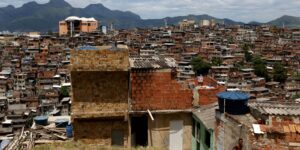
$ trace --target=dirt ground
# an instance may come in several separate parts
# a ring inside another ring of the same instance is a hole
[[[109,147],[105,147],[98,145],[87,145],[82,143],[76,142],[65,142],[63,143],[45,144],[41,145],[37,145],[34,149],[35,150],[160,150],[162,149],[150,148],[145,148],[141,147],[128,149],[127,148]]]

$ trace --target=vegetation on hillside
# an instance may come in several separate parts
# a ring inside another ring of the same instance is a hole
[[[257,76],[262,77],[266,79],[266,81],[270,81],[271,79],[270,75],[268,73],[266,65],[266,62],[259,57],[254,57],[256,58],[253,58],[252,62],[254,70],[254,72]]]
[[[204,75],[208,74],[210,67],[211,69],[211,64],[204,60],[200,57],[196,57],[192,59],[191,64],[195,73],[198,75]]]
[[[278,82],[283,83],[287,80],[288,76],[287,75],[287,71],[281,63],[276,63],[273,68],[273,80]]]

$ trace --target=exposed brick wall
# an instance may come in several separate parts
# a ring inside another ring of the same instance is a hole
[[[203,78],[203,85],[205,85],[215,87],[214,89],[200,89],[199,92],[199,102],[200,106],[203,105],[211,104],[217,102],[218,100],[216,95],[221,92],[225,91],[225,87],[221,86],[217,84],[217,81],[210,77],[207,76]]]
[[[112,113],[116,112],[121,111],[127,112],[128,106],[128,94],[129,86],[128,88],[129,77],[129,73],[120,71],[121,72],[111,72],[89,71],[71,71],[72,82],[73,100],[72,107],[72,111],[75,115],[76,113],[91,114],[103,114],[105,117],[106,115],[102,113]]]
[[[224,86],[222,86],[218,85],[217,81],[213,79],[214,78],[208,76],[204,76],[203,78],[203,82],[202,83],[198,83],[197,77],[196,79],[192,79],[188,80],[189,83],[194,84],[196,85],[194,86],[208,86],[215,87],[212,89],[200,89],[198,90],[199,96],[199,104],[200,106],[205,105],[211,104],[216,102],[218,101],[217,94],[226,90]]]
[[[199,94],[199,104],[200,106],[205,105],[211,104],[217,102],[218,100],[217,96],[215,95],[219,93],[219,92],[223,92],[224,90],[224,88],[222,87],[218,87],[214,89],[202,89],[198,90]]]
[[[71,50],[71,64],[70,69],[73,71],[128,71],[129,65],[129,57],[128,50],[120,50],[116,51],[106,50]]]
[[[112,130],[119,130],[123,132],[124,136],[124,146],[127,147],[128,145],[128,136],[129,132],[128,123],[123,120],[125,119],[111,118],[109,119],[75,119],[73,124],[74,128],[74,140],[78,140],[85,143],[89,144],[93,144],[96,143],[100,145],[103,145],[108,146],[112,144]]]
[[[42,71],[38,73],[38,78],[42,78],[40,79],[44,78],[42,79],[49,78],[54,78],[52,77],[56,74],[55,73],[54,71]]]
[[[72,117],[74,129],[74,139],[82,141],[82,142],[94,144],[95,143],[108,146],[112,144],[112,130],[121,130],[124,134],[124,146],[128,146],[128,122],[124,121],[124,117],[128,111],[129,74],[128,70],[129,66],[128,57],[128,51],[126,50],[119,51],[101,50],[93,50],[79,51],[71,50],[71,64],[70,71],[71,69],[72,95]]]
[[[144,71],[132,70],[131,75],[131,85],[132,91],[131,89],[132,106],[133,110],[148,110],[146,109],[154,110],[177,109],[187,109],[192,107],[192,90],[185,88],[179,83],[174,79],[172,79],[171,70],[149,71]]]
[[[39,53],[35,54],[35,55],[34,59],[36,63],[47,63],[47,54],[45,53]]]

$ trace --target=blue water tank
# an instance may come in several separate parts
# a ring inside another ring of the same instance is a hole
[[[222,92],[218,94],[217,95],[218,99],[219,109],[221,113],[224,113],[224,104],[226,113],[234,115],[240,115],[245,114],[249,112],[248,101],[250,97],[247,93],[235,91],[225,91],[227,92]]]
[[[68,138],[72,138],[73,136],[73,128],[71,124],[68,124],[66,127],[66,134]]]
[[[34,118],[35,123],[38,125],[47,125],[48,123],[48,116],[38,116]]]

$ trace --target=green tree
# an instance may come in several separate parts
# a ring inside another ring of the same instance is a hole
[[[296,72],[295,74],[294,72],[293,78],[294,80],[299,81],[300,81],[300,72]]]
[[[248,51],[254,48],[255,47],[254,44],[248,43],[246,43],[241,46],[241,47],[244,51]]]
[[[281,82],[279,83],[284,83],[286,80],[288,76],[287,75],[287,71],[281,63],[275,63],[273,73],[273,77],[274,81]]]
[[[293,99],[297,99],[300,98],[300,94],[297,94],[293,96]]]
[[[197,75],[201,75],[200,74],[204,75],[208,74],[209,69],[211,68],[211,64],[199,57],[196,57],[192,59],[191,64],[193,68],[193,69]]]
[[[246,67],[243,66],[245,65],[243,61],[239,61],[233,64],[233,65],[236,70],[240,70]]]
[[[250,46],[248,44],[244,44],[242,47],[243,50],[245,51],[249,51],[250,50]]]
[[[265,61],[263,60],[258,56],[257,56],[253,58],[252,62],[254,66],[260,64],[265,64]]]
[[[247,50],[245,50],[244,53],[245,58],[246,62],[251,62],[253,57],[252,58],[252,54]]]
[[[257,76],[262,77],[266,79],[266,81],[270,81],[271,78],[270,77],[268,73],[265,61],[260,58],[261,57],[257,57],[252,59],[254,60],[252,61],[254,69],[254,72]]]
[[[219,57],[213,57],[211,61],[212,61],[212,65],[216,66],[220,66],[223,62],[221,58]]]
[[[234,42],[234,38],[235,37],[231,36],[228,38],[228,42],[229,44],[233,44]]]
[[[61,97],[68,97],[69,95],[69,91],[67,87],[63,86],[62,86],[60,90]]]

